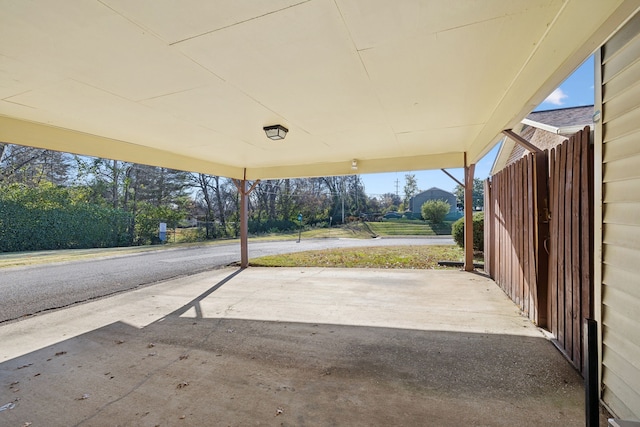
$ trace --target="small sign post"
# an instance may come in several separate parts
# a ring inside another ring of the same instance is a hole
[[[159,238],[162,243],[164,243],[166,240],[166,228],[167,224],[165,223],[160,223],[159,226]]]

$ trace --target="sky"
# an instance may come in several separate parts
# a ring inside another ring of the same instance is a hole
[[[542,111],[577,106],[592,105],[594,101],[594,59],[592,55],[538,106],[534,111]],[[406,174],[412,174],[416,176],[418,188],[423,191],[433,187],[437,187],[447,191],[453,191],[457,183],[440,170],[431,170],[429,171],[411,171],[361,175],[367,195],[373,197],[387,193],[397,193],[402,197]],[[476,164],[475,173],[476,178],[484,179],[488,177],[492,166],[499,149],[499,143]],[[463,168],[447,170],[463,183],[464,176]]]

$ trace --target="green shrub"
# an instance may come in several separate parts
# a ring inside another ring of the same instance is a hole
[[[484,212],[478,212],[473,215],[473,246],[475,251],[484,251]],[[452,224],[452,233],[454,240],[460,247],[464,247],[464,218],[461,218]]]
[[[442,223],[445,218],[451,209],[451,205],[447,201],[443,200],[429,200],[421,206],[422,217],[426,220],[432,221],[432,222],[437,224]]]
[[[4,186],[0,192],[0,252],[10,252],[36,250],[102,247],[122,246],[130,244],[127,231],[132,217],[127,213],[117,209],[89,204],[84,201],[82,194],[75,189],[57,187],[50,184],[46,184],[36,188],[30,188],[18,185]]]

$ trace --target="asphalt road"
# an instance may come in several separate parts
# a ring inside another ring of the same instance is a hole
[[[213,269],[239,261],[240,257],[239,243],[220,245],[171,249],[128,255],[88,260],[0,269],[0,323],[13,320],[45,311],[68,306],[173,278],[197,273]],[[430,238],[392,238],[388,239],[315,239],[303,240],[299,243],[292,241],[249,242],[249,258],[301,251],[346,247],[445,244],[453,244],[452,239]]]

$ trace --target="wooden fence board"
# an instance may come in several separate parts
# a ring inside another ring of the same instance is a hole
[[[530,305],[530,296],[531,292],[530,285],[530,259],[529,244],[533,239],[530,238],[532,230],[530,228],[529,214],[530,204],[529,189],[533,186],[529,185],[529,165],[533,156],[530,155],[526,157],[526,161],[522,163],[523,168],[522,172],[523,180],[522,195],[522,211],[523,237],[522,241],[523,255],[522,269],[523,273],[522,287],[524,312],[529,317],[533,315]]]
[[[549,186],[550,193],[549,197],[550,202],[550,224],[549,237],[547,244],[549,259],[549,283],[552,284],[548,305],[550,309],[550,315],[549,319],[550,331],[554,336],[558,337],[558,289],[557,285],[558,275],[557,263],[555,259],[557,252],[558,239],[552,239],[551,236],[558,235],[558,222],[556,213],[558,205],[557,201],[558,175],[557,149],[553,148],[550,153],[550,175]]]
[[[548,327],[548,313],[547,306],[549,283],[549,254],[546,244],[549,239],[549,219],[548,208],[549,204],[548,165],[548,151],[540,153],[536,153],[534,157],[534,173],[532,182],[536,182],[535,193],[535,205],[537,208],[531,210],[532,214],[535,233],[535,239],[532,243],[533,255],[536,265],[532,272],[532,280],[535,285],[535,289],[533,295],[535,296],[534,313],[537,324],[542,327]]]
[[[556,337],[562,347],[566,347],[565,336],[565,292],[565,275],[563,262],[565,255],[564,244],[566,240],[557,238],[557,251],[554,255],[554,261],[557,266],[557,303],[558,317],[557,319],[558,329]],[[566,191],[565,185],[566,179],[566,147],[562,145],[558,147],[559,162],[557,167],[558,173],[558,190],[555,196],[558,200],[557,201],[556,211],[551,214],[557,216],[557,236],[565,236],[565,222],[560,214],[564,209],[563,196]]]
[[[571,243],[571,260],[572,306],[571,314],[572,336],[572,361],[579,366],[581,366],[581,354],[580,339],[582,326],[581,317],[581,299],[580,262],[580,214],[580,191],[581,181],[580,165],[582,146],[582,132],[571,138],[573,150],[572,165],[573,176],[572,191],[570,195],[572,208],[568,213],[571,217],[572,234]]]

